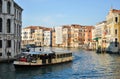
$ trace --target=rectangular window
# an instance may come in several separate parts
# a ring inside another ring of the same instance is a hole
[[[0,18],[0,32],[2,32],[2,18]]]
[[[11,46],[11,40],[7,40],[7,47],[10,48]]]
[[[119,46],[118,45],[117,38],[115,38],[115,47]]]
[[[115,29],[115,35],[117,35],[117,29]]]
[[[2,13],[2,0],[0,0],[0,13]]]
[[[2,53],[0,51],[0,56],[2,56]]]
[[[118,17],[115,17],[115,21],[117,24],[118,21]]]
[[[88,41],[91,41],[91,39],[88,39]]]
[[[7,21],[7,33],[10,33],[11,31],[11,20],[9,18]]]
[[[14,32],[16,35],[16,24],[14,24]]]
[[[2,48],[2,40],[0,40],[0,48]]]

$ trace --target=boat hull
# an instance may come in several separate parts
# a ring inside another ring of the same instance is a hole
[[[39,64],[33,65],[29,64],[29,65],[18,64],[14,64],[14,67],[17,68],[25,68],[32,67],[30,68],[35,67],[42,67],[46,66],[55,65],[67,63],[72,62],[73,61],[71,60],[68,61],[56,63],[44,64]]]
[[[17,58],[19,59],[15,59],[17,60],[13,62],[15,63],[13,63],[15,67],[28,67],[43,66],[52,65],[57,64],[69,62],[73,60],[73,57],[71,52],[56,52],[45,54],[39,54],[38,53],[39,52],[32,52],[32,54],[29,53],[31,52],[27,53],[26,55],[26,53],[19,57]],[[34,53],[36,53],[38,54],[36,54]]]

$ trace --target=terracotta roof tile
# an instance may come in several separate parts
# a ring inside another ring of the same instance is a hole
[[[35,29],[33,30],[40,29],[44,29],[44,27],[40,26],[29,26],[24,28],[25,29]]]
[[[52,28],[44,28],[44,31],[52,31]]]
[[[68,25],[64,25],[63,28],[70,28],[70,26]]]
[[[120,13],[120,10],[114,9],[110,10],[114,13]]]
[[[72,24],[71,27],[78,28],[80,28],[82,26],[77,24]]]

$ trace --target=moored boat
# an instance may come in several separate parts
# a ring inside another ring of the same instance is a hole
[[[36,52],[32,51],[26,51],[28,52],[23,52],[19,55],[18,55],[16,59],[13,63],[15,67],[28,66],[41,66],[50,65],[62,63],[68,62],[73,60],[72,52],[64,51],[52,51],[46,52],[40,51]]]

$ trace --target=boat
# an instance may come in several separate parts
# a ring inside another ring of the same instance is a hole
[[[15,67],[29,66],[33,66],[31,67],[36,66],[41,66],[52,65],[62,63],[69,62],[73,60],[72,52],[68,51],[51,51],[47,52],[41,51],[24,51],[26,52],[22,52],[20,55],[16,56],[16,59],[13,63]]]
[[[106,49],[106,52],[110,54],[119,54],[120,48],[119,42],[110,42],[110,43]]]

